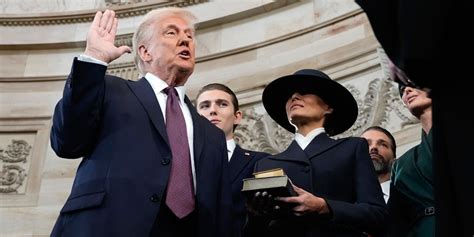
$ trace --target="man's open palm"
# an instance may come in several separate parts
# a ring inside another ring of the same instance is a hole
[[[98,11],[95,16],[91,26],[88,32],[87,37],[86,49],[84,53],[85,55],[93,57],[104,62],[109,63],[116,59],[125,53],[130,53],[131,49],[127,46],[116,47],[114,43],[117,30],[118,21],[115,17],[115,12],[111,10],[107,10],[103,13]]]

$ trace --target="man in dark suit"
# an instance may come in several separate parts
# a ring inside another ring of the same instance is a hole
[[[436,236],[467,236],[471,237],[474,233],[474,226],[471,221],[474,210],[474,189],[471,188],[474,177],[472,170],[474,159],[472,159],[471,138],[474,131],[474,121],[471,116],[466,115],[466,106],[464,102],[472,100],[472,88],[465,85],[466,75],[471,75],[472,60],[464,60],[465,55],[472,55],[474,48],[474,35],[467,32],[474,28],[474,23],[471,16],[471,1],[413,0],[380,1],[370,0],[356,0],[366,13],[370,21],[376,37],[393,63],[393,79],[403,85],[420,89],[427,88],[431,89],[430,96],[433,102],[433,129],[434,189],[436,204]],[[407,84],[408,80],[412,80],[413,84]]]
[[[64,158],[83,158],[76,175],[70,196],[63,207],[51,236],[186,236],[215,237],[230,236],[231,223],[230,216],[232,201],[226,156],[226,146],[223,132],[198,115],[185,93],[184,85],[193,71],[195,62],[194,27],[195,18],[190,12],[177,8],[166,8],[150,11],[135,31],[133,45],[138,69],[144,77],[137,81],[128,81],[106,74],[107,65],[131,49],[126,46],[116,47],[114,42],[118,24],[113,11],[97,12],[87,36],[86,52],[74,60],[71,72],[66,82],[63,97],[56,106],[51,134],[51,144],[57,155]]]
[[[282,168],[292,182],[297,195],[290,197],[276,197],[278,202],[273,203],[272,198],[265,191],[257,192],[248,206],[261,218],[255,218],[256,225],[249,221],[248,229],[250,235],[267,231],[273,236],[362,236],[367,233],[374,237],[384,234],[388,214],[374,167],[369,156],[368,145],[365,139],[354,137],[343,138],[336,140],[329,137],[341,133],[350,128],[357,118],[358,110],[356,101],[347,89],[320,71],[311,69],[302,69],[291,75],[281,77],[271,82],[263,91],[262,102],[269,115],[282,127],[295,134],[295,139],[286,150],[279,154],[262,159],[256,163],[255,170],[260,171],[277,168]],[[287,215],[277,215],[281,202],[293,204],[292,212]],[[262,226],[262,219],[266,219],[268,224]]]
[[[218,127],[224,131],[226,137],[229,162],[230,166],[230,177],[232,184],[233,208],[232,214],[233,224],[233,232],[236,236],[240,236],[242,230],[247,218],[247,211],[244,197],[241,192],[243,183],[243,179],[252,177],[255,162],[270,154],[246,150],[237,145],[234,139],[234,133],[235,129],[242,119],[242,113],[239,109],[239,104],[235,93],[225,85],[217,83],[212,83],[201,88],[196,98],[197,111]]]

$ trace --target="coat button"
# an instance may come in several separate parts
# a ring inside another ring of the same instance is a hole
[[[310,166],[305,166],[302,171],[306,173],[310,172],[311,169]]]
[[[158,202],[160,198],[159,197],[157,194],[153,194],[150,198],[150,201],[154,202]]]
[[[161,160],[161,164],[164,165],[168,165],[170,163],[170,159],[166,158],[165,158]]]

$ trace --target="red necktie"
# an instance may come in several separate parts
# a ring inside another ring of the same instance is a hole
[[[190,214],[195,209],[195,204],[193,186],[193,181],[191,167],[189,147],[188,143],[186,125],[183,114],[179,105],[179,97],[175,88],[173,87],[164,88],[164,92],[168,95],[166,109],[166,128],[172,154],[171,170],[167,188],[166,204],[175,215],[180,219]]]

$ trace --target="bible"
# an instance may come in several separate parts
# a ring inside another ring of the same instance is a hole
[[[250,205],[251,207],[255,196],[255,192],[266,192],[272,195],[272,197],[282,197],[297,196],[297,194],[294,190],[291,181],[281,168],[275,169],[267,170],[255,173],[253,178],[248,178],[243,180],[243,185],[242,192]],[[294,203],[288,203],[274,200],[274,205],[279,209],[273,209],[264,215],[268,215],[271,219],[275,219],[282,218],[287,216],[291,216],[293,212],[292,209],[297,205]],[[252,207],[258,209],[262,207],[257,206]]]
[[[293,188],[290,180],[281,168],[278,168],[254,173],[254,178],[248,178],[243,180],[243,186],[242,191],[247,198],[252,198],[255,193],[259,191],[262,192],[266,191],[274,197],[280,197],[297,196],[297,195]]]

